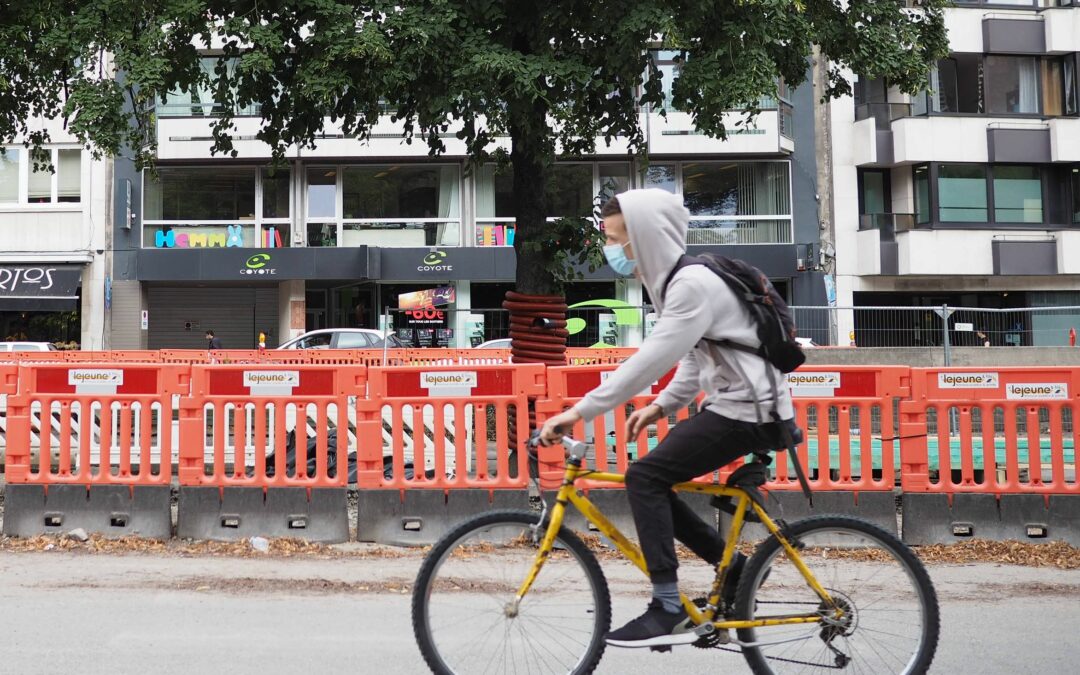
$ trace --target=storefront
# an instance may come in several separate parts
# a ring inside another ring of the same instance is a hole
[[[0,265],[0,340],[9,341],[47,342],[70,348],[78,348],[81,331],[81,283],[84,266],[79,264],[5,263]]]
[[[306,327],[309,296],[327,289],[353,287],[368,274],[368,247],[344,249],[286,248],[265,250],[234,248],[195,250],[165,250],[141,249],[138,255],[138,275],[143,288],[143,303],[146,319],[143,329],[146,348],[206,348],[205,332],[211,329],[227,349],[251,349],[257,347],[259,334],[265,333],[267,347],[275,347]],[[327,311],[313,302],[312,310]],[[314,292],[304,288],[309,284],[315,286]]]

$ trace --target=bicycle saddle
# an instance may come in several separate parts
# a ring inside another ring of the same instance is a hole
[[[754,461],[745,464],[736,469],[726,481],[726,486],[740,488],[747,493],[752,500],[764,509],[766,505],[764,497],[758,489],[769,480],[768,467],[772,460],[770,456],[762,452],[756,452]],[[730,497],[724,496],[717,496],[712,498],[711,503],[715,508],[733,515],[735,511],[735,505]],[[750,522],[761,522],[754,510],[748,510],[745,515],[745,521]]]

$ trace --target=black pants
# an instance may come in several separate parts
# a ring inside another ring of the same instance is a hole
[[[716,527],[705,522],[671,490],[672,486],[713,471],[752,451],[783,447],[782,433],[778,424],[759,425],[730,419],[706,410],[674,426],[663,441],[650,453],[630,466],[626,474],[626,489],[639,540],[651,579],[653,583],[668,583],[676,581],[678,564],[674,544],[675,537],[708,563],[716,566],[722,558],[724,542]]]

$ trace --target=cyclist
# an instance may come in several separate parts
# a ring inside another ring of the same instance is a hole
[[[775,402],[766,369],[774,367],[757,355],[714,345],[704,339],[726,340],[757,348],[757,329],[748,310],[720,277],[703,265],[675,266],[685,252],[689,215],[680,197],[656,188],[624,191],[606,203],[601,212],[606,236],[605,258],[616,273],[641,279],[660,318],[637,352],[573,408],[546,421],[541,431],[541,442],[554,443],[579,420],[588,421],[618,407],[652,384],[678,363],[677,374],[651,405],[634,412],[626,421],[627,438],[636,438],[647,426],[684,408],[703,390],[708,393],[702,412],[673,427],[653,451],[631,465],[626,474],[626,491],[652,585],[652,599],[644,614],[605,636],[609,645],[624,647],[648,647],[689,643],[698,639],[678,596],[675,537],[712,566],[719,564],[725,544],[716,527],[705,522],[671,490],[672,486],[715,470],[752,451],[785,447],[780,423],[792,426],[793,411],[789,390],[782,386]],[[722,593],[730,605],[745,557],[737,553]],[[782,422],[770,421],[774,405]],[[774,369],[774,381],[782,382],[782,374]]]

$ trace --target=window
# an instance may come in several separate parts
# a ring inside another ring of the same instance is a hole
[[[1039,114],[1039,106],[1037,58],[1031,57],[989,55],[985,57],[985,75],[987,106],[989,113],[1020,114]]]
[[[296,343],[295,348],[302,349],[329,349],[333,334],[331,333],[319,333],[302,339]]]
[[[0,155],[0,203],[19,203],[20,149],[7,148],[4,153]]]
[[[338,334],[337,348],[342,349],[360,349],[367,348],[372,345],[372,339],[370,335],[363,333],[347,332],[343,332]]]
[[[1063,76],[1064,84],[1063,93],[1064,113],[1067,115],[1076,115],[1080,110],[1077,99],[1077,81],[1076,54],[1070,54],[1063,58]]]
[[[979,114],[983,112],[982,91],[983,73],[982,56],[974,54],[955,54],[951,57],[938,62],[935,86],[936,92],[932,108],[935,112],[958,113],[972,113]]]
[[[273,170],[265,167],[261,171],[262,199],[262,214],[264,218],[288,218],[290,214],[290,171],[284,167]]]
[[[158,116],[210,116],[222,113],[222,106],[215,100],[217,75],[215,71],[219,62],[223,60],[231,82],[235,76],[238,59],[232,58],[223,59],[218,56],[205,56],[200,59],[200,69],[210,80],[210,86],[195,87],[188,91],[174,91],[158,100],[157,111]],[[252,107],[235,110],[236,115],[258,115],[257,105]]]
[[[995,221],[1001,223],[1007,222],[1024,223],[1043,223],[1043,213],[1042,184],[1039,168],[1032,166],[996,166],[992,167]]]
[[[938,167],[937,193],[939,208],[939,220],[943,222],[984,222],[988,221],[986,172],[984,166],[944,164]]]
[[[308,218],[336,218],[336,206],[337,172],[332,168],[312,168],[307,170],[307,186]]]
[[[590,217],[594,210],[594,200],[600,200],[601,204],[609,198],[630,188],[630,165],[623,163],[560,163],[552,167],[549,188],[549,218]],[[516,216],[513,204],[513,173],[510,167],[498,171],[495,166],[490,164],[478,168],[476,175],[476,214],[479,219],[512,219]],[[597,176],[594,181],[594,168]]]
[[[1073,223],[1080,223],[1080,169],[1074,168],[1071,173],[1072,215],[1071,219]]]
[[[916,223],[922,224],[929,223],[931,219],[930,190],[929,166],[919,166],[914,169]]]
[[[645,172],[644,181],[645,187],[663,189],[671,193],[677,193],[677,166],[673,164],[650,164]]]
[[[860,198],[860,214],[876,214],[887,213],[891,211],[890,197],[889,172],[885,170],[859,170]]]
[[[1040,60],[1041,73],[1042,111],[1043,115],[1059,116],[1064,114],[1064,90],[1062,86],[1063,80],[1063,59],[1053,58],[1044,58]]]
[[[22,160],[26,159],[26,203],[35,204],[75,203],[81,202],[81,149],[45,149],[46,156],[44,162],[39,162],[37,166],[29,153],[18,149],[8,149],[6,158],[0,159],[0,203],[18,203],[20,199],[19,189],[22,178],[20,174]],[[52,165],[51,171],[47,163]]]
[[[428,166],[397,166],[348,167],[344,169],[343,184],[343,214],[345,219],[382,219],[441,218],[460,219],[460,196],[459,173],[457,166],[432,167]]]
[[[790,201],[787,162],[769,162],[703,163],[685,163],[682,168],[684,200],[692,215],[718,216],[727,215],[790,215]]]
[[[681,52],[670,50],[659,50],[651,53],[661,76],[661,85],[663,101],[660,107],[671,112],[678,112],[673,103],[673,88],[674,80],[679,76],[680,64],[675,61]]]
[[[255,219],[255,171],[250,168],[186,168],[158,168],[159,178],[155,180],[147,173],[145,184],[145,218],[151,220],[232,221]]]
[[[551,173],[551,183],[549,189],[549,212],[555,217],[590,217],[593,211],[593,200],[597,193],[593,180],[593,166],[589,164],[566,164],[557,166]]]

